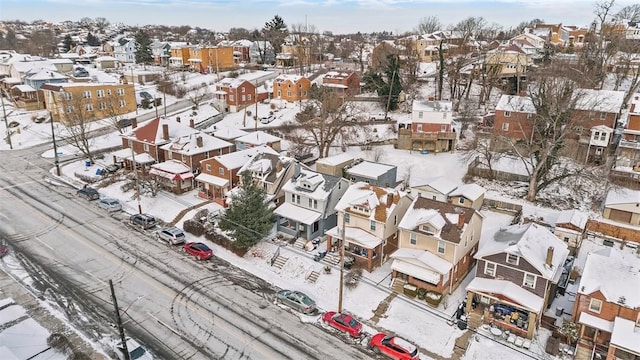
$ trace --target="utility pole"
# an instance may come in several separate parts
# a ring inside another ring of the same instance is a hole
[[[116,297],[112,280],[110,278],[109,283],[112,299],[115,309],[117,325],[121,339],[124,356],[124,360],[130,360],[130,355],[127,347],[125,334],[121,319]]]
[[[2,107],[4,118],[4,122],[6,127],[7,133],[7,141],[10,147],[12,150],[11,133],[9,129],[5,106],[4,101],[4,93],[3,93],[1,94],[0,95],[0,99]]]
[[[394,71],[392,74],[392,78],[391,80],[389,92],[387,104],[385,110],[385,122],[387,119],[388,113],[390,105],[392,92],[393,86],[395,79],[396,72],[394,69]]]
[[[339,293],[338,312],[342,314],[343,306],[343,293],[344,279],[344,275],[345,241],[346,233],[345,224],[346,226],[345,215],[346,213],[343,212],[342,217],[341,242],[340,240],[340,273]]]
[[[58,154],[57,147],[56,139],[55,137],[54,120],[52,111],[49,109],[50,122],[51,126],[52,139],[54,155],[54,162],[56,170],[56,174],[57,176],[61,176],[61,171],[60,171]],[[52,91],[51,93],[52,100],[51,104],[53,104],[56,108],[56,112],[60,113],[59,112],[57,108],[58,107],[56,99],[55,100],[56,95]]]
[[[135,158],[135,152],[133,146],[134,142],[131,142],[131,146],[130,144],[132,155],[133,169],[135,177],[136,196],[139,214],[142,214],[142,211],[140,199],[140,191],[139,178],[136,161]]]
[[[134,88],[134,96],[135,94],[135,81],[133,69],[133,65],[131,68],[131,81]],[[138,115],[138,109],[137,98],[136,101],[136,115]]]

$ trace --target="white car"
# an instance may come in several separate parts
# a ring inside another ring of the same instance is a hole
[[[273,114],[269,114],[271,115],[261,117],[260,122],[263,124],[268,124],[275,120],[275,116]]]
[[[130,360],[153,360],[153,356],[139,343],[135,340],[129,337],[126,337],[126,344],[129,355]],[[125,359],[125,354],[124,349],[122,345],[122,341],[118,341],[113,345],[113,349],[118,359],[123,360]]]
[[[99,207],[104,209],[108,211],[109,212],[115,212],[120,211],[122,210],[122,206],[120,202],[118,200],[110,198],[104,198],[100,200],[99,199],[98,205]]]

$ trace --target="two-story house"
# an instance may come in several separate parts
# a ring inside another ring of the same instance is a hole
[[[242,176],[245,171],[249,173],[253,181],[257,182],[258,185],[265,190],[267,199],[276,207],[283,203],[285,194],[282,189],[285,183],[293,176],[295,159],[278,154],[273,151],[268,152],[262,152],[251,158],[247,163],[242,166],[238,172],[240,183],[242,183]]]
[[[536,109],[530,97],[526,96],[502,95],[495,108],[495,117],[493,127],[493,134],[515,140],[531,139],[533,130],[534,118],[536,115]]]
[[[230,46],[189,46],[187,47],[189,54],[188,53],[187,65],[191,70],[199,72],[217,73],[223,69],[231,69],[235,68],[233,53],[233,48]]]
[[[635,93],[630,100],[630,104],[628,120],[623,131],[622,138],[618,145],[618,151],[615,164],[612,170],[612,175],[624,179],[632,179],[640,182],[640,93]]]
[[[390,254],[397,250],[398,246],[397,231],[398,225],[411,203],[411,199],[404,194],[397,190],[373,185],[362,182],[356,182],[349,187],[334,209],[338,212],[338,223],[336,227],[328,230],[327,234],[330,238],[327,242],[327,251],[334,251],[342,245],[346,254],[354,258],[355,262],[370,272],[384,263]]]
[[[470,270],[475,262],[473,255],[477,250],[482,228],[483,217],[476,209],[463,207],[418,196],[413,201],[398,226],[398,250],[390,256],[395,260],[392,264],[392,270],[395,288],[397,283],[406,283],[443,294],[446,292],[451,293]]]
[[[239,184],[238,171],[256,155],[264,153],[276,156],[279,154],[268,146],[259,146],[210,157],[200,161],[201,173],[195,178],[199,191],[199,196],[205,198],[213,200],[221,205],[226,206],[225,200],[228,192]]]
[[[640,290],[640,261],[637,255],[614,247],[608,247],[601,250],[589,253],[581,276],[572,313],[572,320],[580,325],[579,338],[576,354],[576,358],[593,358],[593,354],[597,354],[598,358],[610,360],[625,359],[640,359]]]
[[[448,195],[447,201],[458,206],[469,207],[478,210],[482,207],[486,190],[482,187],[474,183],[464,184],[458,186],[452,191]]]
[[[447,202],[449,194],[457,188],[457,185],[447,177],[442,176],[428,179],[425,181],[418,184],[408,184],[411,188],[411,195],[424,197],[425,198],[435,200],[442,202]]]
[[[342,196],[348,188],[348,181],[342,178],[318,173],[303,167],[297,161],[294,165],[294,174],[284,185],[285,202],[273,211],[277,218],[276,230],[290,236],[311,240],[324,235],[326,231],[337,225],[337,217],[335,207]]]
[[[566,259],[569,253],[567,245],[546,228],[534,223],[515,225],[502,228],[491,237],[481,239],[478,252],[474,256],[478,261],[475,277],[466,288],[467,292],[466,310],[470,316],[478,318],[482,317],[486,323],[490,322],[505,331],[509,331],[513,334],[531,339],[541,320],[541,315],[554,298],[557,285],[563,272]]]
[[[360,78],[356,72],[347,72],[329,71],[322,77],[322,86],[326,87],[331,89],[342,97],[348,97],[356,95],[360,93]]]
[[[281,74],[274,79],[273,84],[273,93],[272,97],[275,99],[281,99],[290,102],[305,100],[309,98],[309,91],[311,87],[311,83],[309,79],[303,76],[287,74]]]
[[[255,85],[249,81],[238,78],[224,78],[215,84],[215,100],[219,105],[218,109],[225,109],[225,111],[237,112],[251,104],[255,104],[258,98],[257,89]]]
[[[359,159],[349,165],[344,167],[342,176],[348,179],[352,182],[363,182],[383,187],[393,187],[396,185],[397,173],[397,166],[374,162],[362,159]]]
[[[335,155],[326,157],[319,159],[315,162],[316,167],[316,171],[324,174],[341,177],[344,175],[343,169],[354,163],[355,159],[352,154],[346,153],[340,153]]]
[[[136,41],[133,39],[120,39],[118,43],[115,47],[113,56],[121,63],[135,63]]]
[[[554,234],[566,243],[573,254],[580,247],[585,230],[588,218],[586,214],[574,209],[575,210],[565,210],[561,211],[556,221],[554,228]]]
[[[160,156],[167,160],[177,160],[184,163],[195,173],[201,172],[201,161],[215,156],[227,154],[235,151],[235,145],[229,142],[217,138],[200,131],[197,131],[186,135],[173,137],[169,142],[159,147],[159,152],[163,152]]]
[[[415,100],[412,105],[411,121],[400,127],[398,133],[398,148],[408,150],[420,151],[424,150],[436,152],[452,151],[455,147],[457,137],[453,124],[453,116],[452,103],[449,101],[427,100]]]

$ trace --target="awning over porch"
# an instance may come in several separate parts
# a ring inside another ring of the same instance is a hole
[[[587,326],[601,330],[610,333],[612,332],[614,323],[610,321],[605,320],[592,315],[585,312],[581,312],[578,322]]]
[[[213,175],[202,173],[195,178],[196,181],[203,182],[209,184],[211,184],[218,187],[225,187],[228,185],[229,181],[226,179],[221,178]]]
[[[132,152],[130,148],[126,148],[112,152],[112,156],[113,156],[120,160],[128,160],[133,161],[133,156]],[[135,159],[136,163],[141,164],[145,164],[154,163],[155,159],[147,153],[135,153]]]
[[[170,180],[183,181],[193,178],[193,174],[191,172],[176,174],[164,171],[156,168],[152,168],[149,172],[149,174],[154,175],[156,175]]]
[[[351,243],[367,249],[374,249],[382,243],[382,239],[379,238],[359,228],[347,227],[346,226],[345,231],[346,242]],[[328,230],[326,234],[338,239],[342,239],[341,228],[337,227]]]
[[[428,269],[424,267],[419,266],[397,259],[392,262],[391,269],[399,272],[413,277],[432,284],[437,285],[440,281],[440,277],[441,275],[437,272]]]
[[[467,291],[482,293],[490,296],[494,294],[500,295],[513,301],[514,305],[518,305],[530,311],[537,313],[541,312],[544,303],[544,299],[532,293],[509,281],[475,277],[466,288]]]
[[[303,224],[310,225],[316,221],[321,218],[321,213],[316,212],[311,210],[300,207],[290,203],[286,202],[274,210],[275,214],[280,216]]]
[[[638,331],[634,321],[624,319],[620,317],[615,317],[610,344],[622,349],[636,354],[640,354],[640,331]]]
[[[419,249],[413,249],[401,248],[390,255],[391,258],[406,262],[419,267],[424,268],[430,271],[434,271],[443,275],[449,273],[453,266],[450,262],[428,251]]]

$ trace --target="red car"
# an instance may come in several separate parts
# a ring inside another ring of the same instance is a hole
[[[335,312],[331,311],[332,312],[327,312],[323,315],[322,320],[324,323],[329,325],[334,328],[347,333],[353,337],[361,337],[362,324],[354,319],[349,315]]]
[[[183,250],[190,254],[194,256],[199,260],[206,260],[212,257],[212,250],[206,245],[202,243],[198,242],[189,242],[184,245]]]
[[[418,350],[416,346],[401,338],[395,336],[391,336],[383,333],[375,334],[370,341],[369,346],[374,352],[383,354],[395,360],[418,360]]]

